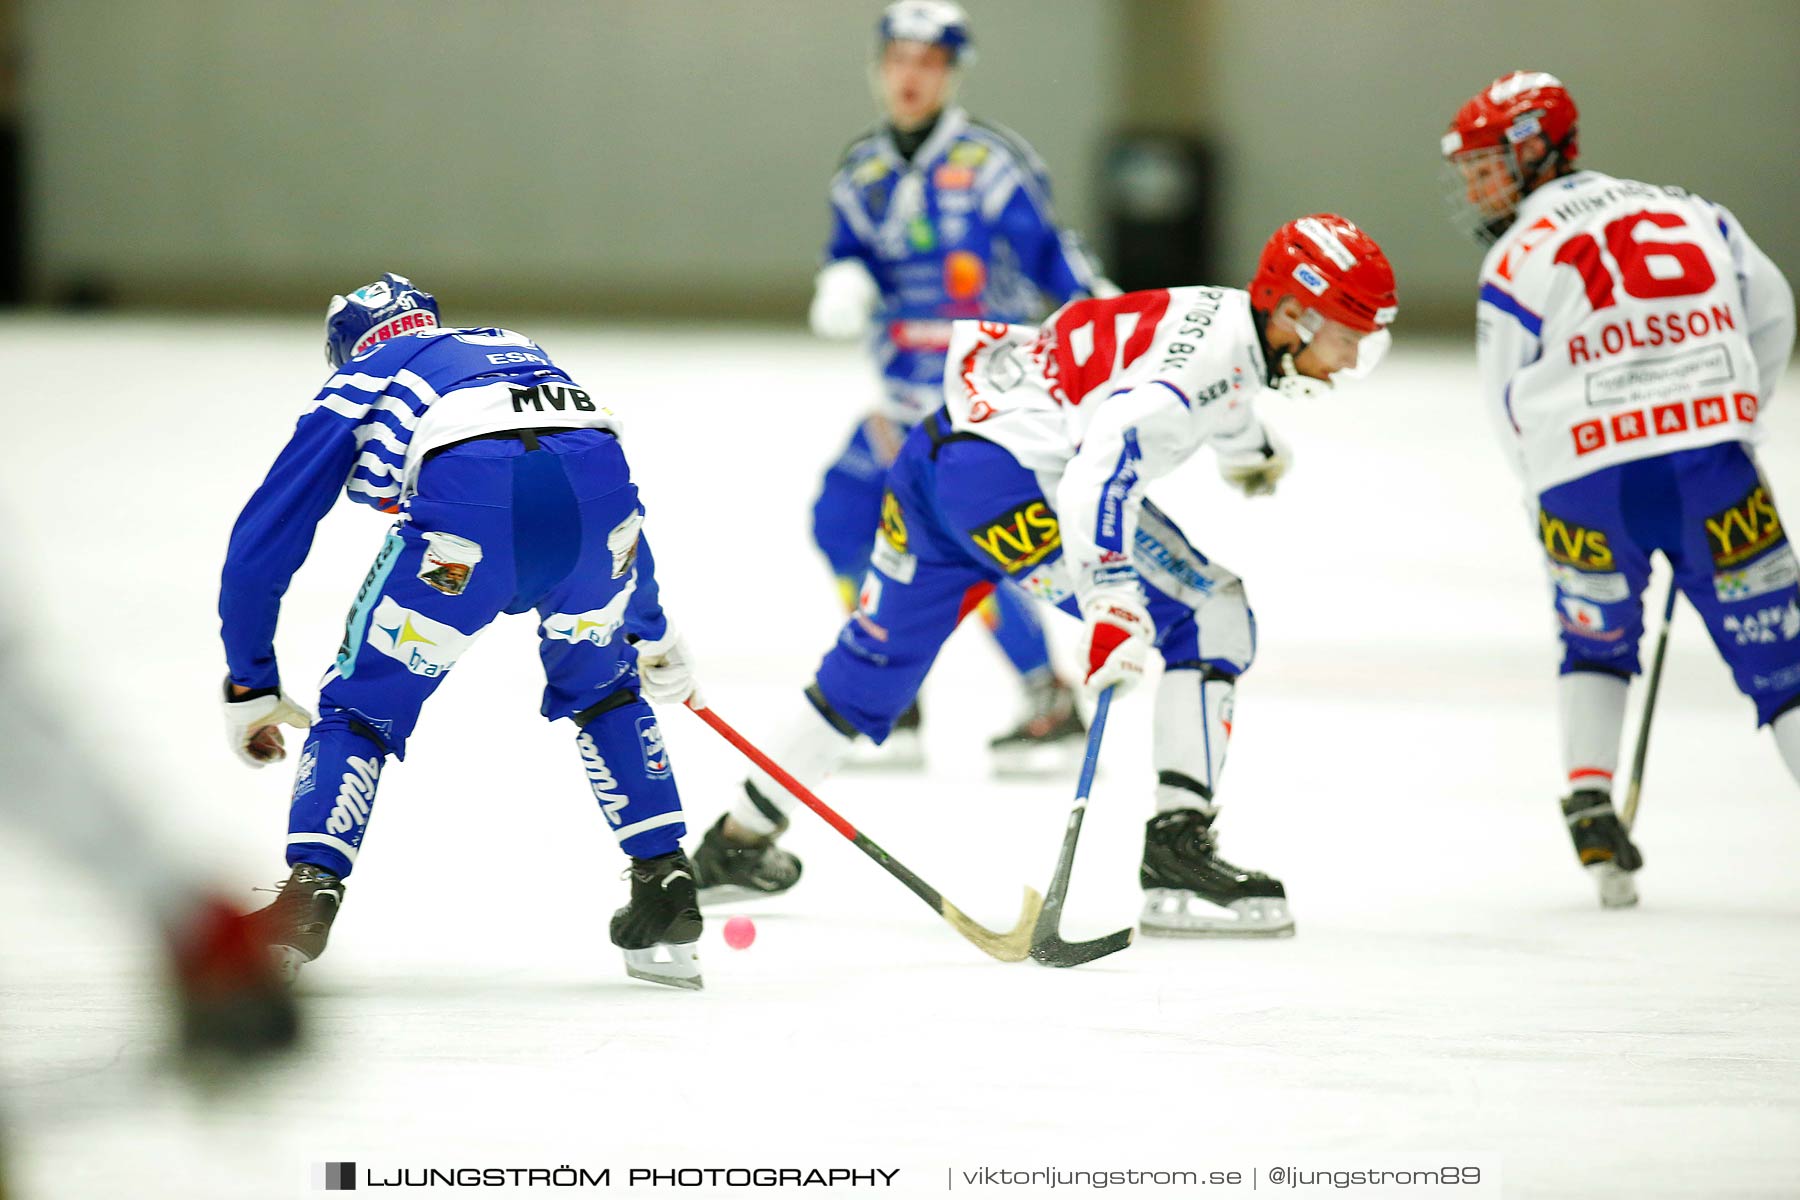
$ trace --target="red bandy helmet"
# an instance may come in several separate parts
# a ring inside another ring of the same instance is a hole
[[[1321,212],[1282,225],[1265,244],[1249,289],[1252,308],[1269,315],[1284,297],[1293,297],[1303,310],[1295,324],[1303,344],[1314,347],[1320,357],[1344,364],[1335,371],[1351,379],[1366,375],[1382,357],[1390,342],[1388,328],[1397,314],[1395,275],[1387,257],[1372,237],[1344,217]],[[1294,371],[1291,356],[1284,356],[1275,385],[1283,390],[1317,391]]]
[[[1441,152],[1450,165],[1447,185],[1457,212],[1479,240],[1492,242],[1510,226],[1520,200],[1534,188],[1572,166],[1578,156],[1577,107],[1559,78],[1544,72],[1515,71],[1502,76],[1460,108],[1441,141]],[[1540,136],[1548,146],[1543,157],[1521,162],[1517,147]]]

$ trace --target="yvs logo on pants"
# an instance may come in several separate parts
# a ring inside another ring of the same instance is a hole
[[[1037,565],[1061,546],[1058,518],[1043,499],[1034,499],[968,532],[974,544],[1010,574]]]
[[[1764,485],[1760,482],[1735,505],[1707,518],[1705,523],[1715,567],[1723,569],[1748,562],[1785,540],[1780,518]]]
[[[1540,507],[1539,518],[1541,539],[1547,554],[1552,561],[1591,571],[1610,571],[1614,565],[1613,555],[1604,533],[1572,524]]]

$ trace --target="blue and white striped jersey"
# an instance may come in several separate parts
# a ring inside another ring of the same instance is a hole
[[[1047,309],[1106,286],[1075,234],[1058,227],[1050,200],[1050,185],[1042,159],[1017,135],[951,107],[940,116],[935,127],[909,160],[901,155],[888,128],[876,129],[850,145],[830,186],[833,223],[824,261],[860,260],[881,289],[881,304],[868,343],[884,378],[891,417],[910,425],[941,404],[945,354],[953,320],[975,318],[1012,323],[1036,319]]]
[[[473,436],[517,428],[620,428],[614,415],[590,397],[528,337],[500,328],[433,328],[385,341],[350,361],[326,381],[234,527],[224,567],[219,608],[232,683],[253,688],[277,686],[273,641],[281,597],[309,553],[316,527],[342,490],[350,499],[390,513],[401,513],[423,456],[432,449]]]

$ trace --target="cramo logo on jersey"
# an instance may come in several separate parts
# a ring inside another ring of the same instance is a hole
[[[421,309],[398,315],[373,327],[356,342],[353,348],[352,357],[359,356],[380,343],[397,336],[414,333],[429,328],[435,328],[438,323],[436,315],[427,310]]]

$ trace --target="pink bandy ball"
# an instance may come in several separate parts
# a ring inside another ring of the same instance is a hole
[[[723,935],[727,945],[735,949],[744,949],[749,947],[756,938],[756,927],[749,917],[739,915],[729,918],[723,927]]]

